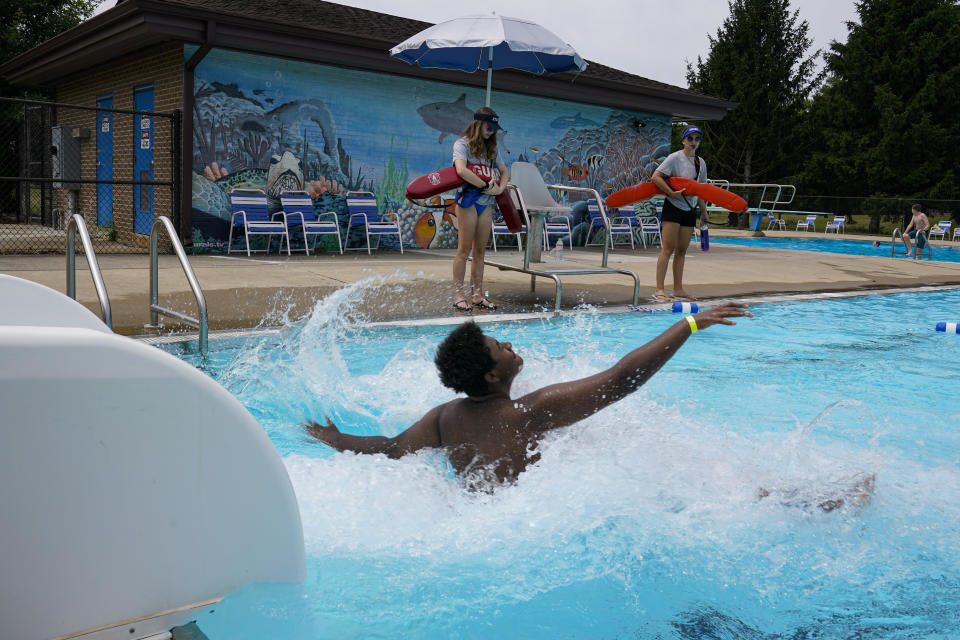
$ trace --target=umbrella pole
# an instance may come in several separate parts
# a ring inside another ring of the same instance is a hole
[[[486,99],[485,106],[489,107],[490,105],[491,88],[492,82],[493,58],[493,47],[489,47],[488,62],[488,71],[487,78],[486,95]]]

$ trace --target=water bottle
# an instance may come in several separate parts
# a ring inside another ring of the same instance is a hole
[[[553,253],[553,257],[558,261],[563,261],[563,255],[562,255],[564,247],[562,239],[560,239],[556,244]]]
[[[702,251],[709,251],[709,237],[708,226],[705,224],[700,227],[700,246]]]

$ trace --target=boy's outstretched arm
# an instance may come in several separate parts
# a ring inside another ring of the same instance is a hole
[[[305,430],[312,436],[339,451],[352,451],[357,453],[370,454],[383,453],[395,459],[424,448],[440,447],[438,419],[444,404],[428,412],[422,419],[400,434],[392,438],[381,436],[359,436],[342,433],[327,416],[325,426],[311,420],[304,424]]]
[[[530,418],[528,423],[533,430],[542,431],[569,425],[585,418],[636,391],[668,361],[693,333],[693,326],[684,318],[679,321],[651,341],[627,354],[616,364],[607,370],[579,380],[547,386],[518,400]],[[748,305],[737,303],[727,303],[703,311],[693,316],[698,331],[717,324],[734,325],[733,317],[754,317],[746,309]]]

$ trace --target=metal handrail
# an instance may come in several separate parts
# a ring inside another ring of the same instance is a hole
[[[75,235],[79,231],[84,252],[101,308],[101,315],[105,324],[112,330],[112,316],[110,303],[100,269],[84,219],[81,214],[72,214],[66,228],[67,245],[66,258],[66,283],[67,295],[76,301],[76,284]]]
[[[727,184],[723,187],[729,190],[739,188],[761,188],[760,198],[757,209],[762,210],[764,204],[770,204],[770,211],[776,210],[777,206],[782,204],[784,205],[792,203],[796,193],[796,187],[790,184],[762,183],[732,183],[721,180],[710,180],[711,183],[719,185],[724,182]],[[766,195],[768,190],[774,191],[775,195],[769,200]],[[785,190],[789,190],[789,197],[785,197],[781,198]]]
[[[569,264],[560,269],[546,267],[541,269],[531,268],[532,247],[539,246],[535,233],[534,224],[538,224],[538,216],[531,220],[527,215],[528,210],[522,194],[514,183],[508,183],[507,188],[513,190],[519,210],[527,225],[527,245],[524,250],[522,266],[484,259],[484,263],[502,270],[517,271],[531,276],[531,292],[535,291],[536,277],[549,278],[554,282],[556,289],[554,307],[554,314],[559,315],[561,311],[562,288],[561,275],[592,275],[618,273],[631,276],[634,283],[633,305],[638,305],[640,284],[638,276],[633,271],[607,267],[607,258],[610,244],[608,240],[609,234],[604,238],[604,254],[602,267],[579,266],[575,264]],[[605,226],[605,231],[609,230],[609,224],[603,203],[595,190],[585,188],[569,187],[565,185],[547,185],[548,189],[568,190],[592,193],[599,205]]]
[[[554,185],[548,185],[548,189],[554,189],[560,191],[565,191],[585,193],[591,194],[598,205],[604,225],[605,235],[602,262],[601,264],[605,269],[608,265],[608,257],[610,246],[612,243],[610,231],[610,221],[606,213],[605,205],[597,190],[584,187],[578,187],[556,184]]]
[[[153,328],[159,327],[159,314],[163,314],[195,327],[199,329],[199,349],[202,354],[206,354],[208,343],[208,319],[205,299],[194,272],[188,260],[171,220],[165,216],[157,216],[151,228],[150,241],[150,302],[151,324]],[[158,301],[158,241],[159,231],[161,227],[165,229],[196,299],[197,307],[197,319],[171,309],[159,306]]]
[[[924,249],[920,249],[914,246],[914,259],[921,260],[926,252],[928,260],[932,260],[932,245],[929,240],[928,230],[918,230],[915,243],[921,240],[921,235],[923,235]],[[896,242],[898,238],[904,245],[904,249],[901,255],[906,255],[906,243],[903,238],[903,234],[898,226],[893,231],[891,241],[891,252],[890,256],[893,257],[899,253],[896,250]]]

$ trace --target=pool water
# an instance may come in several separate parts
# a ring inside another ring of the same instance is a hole
[[[710,244],[730,244],[755,247],[796,250],[882,257],[890,258],[891,241],[881,241],[878,247],[872,246],[872,241],[849,240],[827,237],[816,237],[811,233],[809,238],[759,237],[738,237],[710,236]],[[932,260],[944,262],[960,262],[960,242],[957,246],[948,246],[934,245],[932,249]],[[898,255],[896,259],[905,259],[903,255]],[[902,252],[903,247],[899,245],[898,249]]]
[[[203,368],[241,400],[261,423],[284,458],[300,503],[308,555],[308,578],[304,585],[252,585],[196,619],[211,640],[250,638],[765,638],[960,638],[960,393],[960,336],[933,332],[936,322],[960,318],[959,290],[757,305],[754,318],[697,333],[641,391],[581,423],[549,434],[541,446],[542,458],[512,485],[484,495],[465,491],[436,451],[395,459],[335,452],[303,435],[302,420],[327,414],[350,433],[395,435],[436,404],[455,397],[438,382],[431,355],[449,327],[363,329],[352,310],[370,284],[345,289],[319,303],[308,321],[286,327],[278,338],[216,343]],[[485,325],[485,332],[512,342],[527,362],[515,385],[516,394],[598,372],[680,319],[669,312],[603,314],[585,309],[563,318]],[[775,497],[828,495],[860,472],[876,473],[876,495],[868,505],[846,505],[832,512],[783,504]],[[759,487],[775,492],[772,498],[758,500]]]

